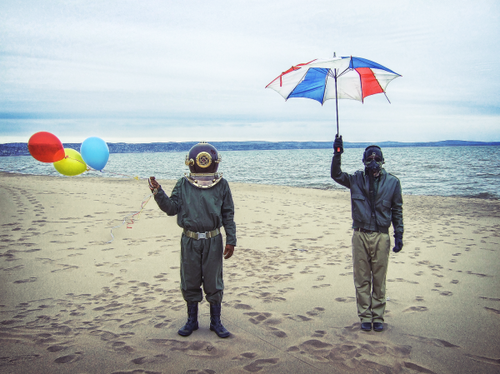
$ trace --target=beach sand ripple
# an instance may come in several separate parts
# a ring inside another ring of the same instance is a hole
[[[186,339],[176,334],[186,319],[186,307],[179,289],[179,244],[181,232],[174,218],[164,215],[151,200],[140,214],[121,226],[124,217],[138,212],[148,194],[147,183],[131,180],[29,176],[1,173],[0,178],[2,213],[0,220],[0,347],[0,373],[200,373],[419,373],[497,373],[500,369],[500,295],[499,290],[500,202],[490,200],[413,196],[404,196],[405,232],[403,252],[392,254],[387,279],[387,306],[384,332],[362,332],[357,316],[352,273],[350,202],[348,191],[328,191],[272,186],[232,184],[239,244],[224,268],[225,288],[222,319],[232,336],[222,340],[209,330],[209,305],[205,302],[200,303],[200,328]],[[169,193],[175,181],[159,181]]]

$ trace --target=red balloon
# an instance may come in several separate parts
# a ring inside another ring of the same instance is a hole
[[[28,143],[28,148],[30,153],[36,160],[47,163],[51,163],[59,161],[65,158],[65,152],[62,144],[60,140],[54,135],[50,133],[46,132],[38,132],[31,136]]]

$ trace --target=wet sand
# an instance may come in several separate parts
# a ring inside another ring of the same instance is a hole
[[[222,321],[232,335],[222,340],[209,330],[209,309],[206,301],[200,304],[200,329],[185,339],[176,333],[186,320],[186,308],[179,289],[179,246],[181,231],[173,217],[167,217],[151,198],[139,215],[135,215],[150,195],[145,181],[74,177],[45,177],[0,173],[0,198],[2,210],[0,221],[0,372],[9,373],[351,373],[500,373],[500,202],[476,199],[404,196],[405,235],[403,252],[392,254],[387,279],[388,302],[384,332],[361,332],[356,312],[351,259],[350,199],[348,191],[328,191],[271,186],[231,184],[236,210],[238,245],[232,258],[224,262],[225,287]],[[169,193],[175,181],[159,181]]]

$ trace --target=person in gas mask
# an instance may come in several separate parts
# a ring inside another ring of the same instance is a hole
[[[150,188],[160,209],[170,216],[177,216],[177,223],[183,230],[181,241],[181,289],[183,297],[187,304],[187,310],[188,318],[186,324],[177,333],[182,336],[188,336],[199,327],[198,322],[198,303],[203,300],[202,284],[205,296],[210,305],[210,330],[214,331],[220,338],[227,338],[230,334],[221,323],[221,305],[224,287],[223,278],[223,258],[228,259],[232,256],[236,245],[236,226],[234,220],[234,205],[230,188],[228,183],[217,170],[221,159],[217,149],[208,143],[202,142],[193,146],[186,157],[186,163],[191,172],[178,180],[169,198],[154,177],[150,177]],[[223,248],[223,240],[220,229],[223,225],[226,236],[226,244]]]
[[[383,154],[381,148],[376,145],[367,146],[363,154],[364,171],[356,171],[353,175],[341,171],[341,155],[343,151],[343,143],[342,136],[337,135],[334,144],[334,154],[331,166],[331,176],[334,181],[350,189],[353,226],[352,248],[354,281],[356,290],[357,307],[358,315],[361,321],[361,329],[365,331],[371,331],[373,326],[374,331],[382,331],[386,304],[385,294],[386,288],[386,279],[390,250],[390,242],[389,229],[392,222],[394,230],[394,252],[400,252],[403,246],[403,203],[401,185],[398,178],[386,172],[382,166],[384,162]]]

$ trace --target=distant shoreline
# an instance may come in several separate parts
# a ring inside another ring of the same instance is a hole
[[[332,148],[332,141],[325,142],[307,141],[302,142],[294,141],[273,142],[269,141],[229,141],[223,142],[209,142],[221,151],[275,150],[314,149],[327,149]],[[141,143],[131,143],[120,142],[116,143],[107,143],[109,148],[110,153],[147,153],[170,152],[184,152],[190,149],[197,142],[163,142]],[[447,141],[429,142],[398,142],[390,141],[376,142],[380,147],[434,147],[469,146],[500,146],[500,142],[480,142],[453,140],[445,140]],[[30,154],[28,150],[27,143],[6,143],[0,145],[0,156],[29,156]],[[344,148],[364,148],[374,143],[368,142],[344,142]],[[64,148],[80,149],[81,143],[63,143]]]

